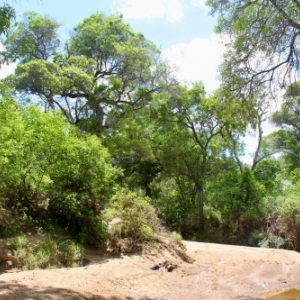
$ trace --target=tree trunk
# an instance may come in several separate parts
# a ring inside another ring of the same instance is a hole
[[[197,184],[198,201],[199,209],[199,227],[200,231],[203,231],[204,229],[205,224],[204,219],[204,190],[202,182],[201,184]]]

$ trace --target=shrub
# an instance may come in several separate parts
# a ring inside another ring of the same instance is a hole
[[[149,199],[138,194],[137,193],[129,192],[123,189],[113,196],[108,207],[104,211],[103,216],[108,225],[109,234],[108,238],[110,246],[114,249],[118,248],[124,252],[130,252],[135,250],[142,244],[155,239],[155,234],[161,230],[160,223],[153,206],[149,203]]]
[[[71,241],[65,241],[60,244],[59,247],[60,252],[59,253],[59,261],[63,266],[70,267],[77,267],[81,262],[83,258],[83,250],[82,246]]]
[[[182,240],[182,236],[178,233],[176,231],[172,231],[174,232],[171,232],[171,237],[174,241],[179,242],[183,241]]]
[[[75,267],[81,264],[83,257],[83,247],[69,240],[61,241],[56,241],[48,237],[44,240],[37,244],[31,242],[24,236],[16,236],[13,240],[11,246],[11,250],[14,256],[17,257],[17,261],[15,264],[16,267],[24,269],[48,268],[61,267]]]
[[[159,211],[160,216],[168,227],[174,230],[180,231],[182,233],[186,233],[187,228],[191,228],[194,226],[190,222],[197,213],[196,198],[195,190],[193,184],[183,178],[171,178],[165,177],[160,174],[153,180],[150,186],[151,188],[151,202]]]
[[[281,239],[276,239],[271,243],[275,244],[279,243],[282,248],[282,244],[286,248],[295,250],[299,252],[300,246],[300,207],[299,196],[300,186],[299,182],[294,183],[289,181],[286,181],[281,195],[277,196],[273,201],[272,205],[273,209],[271,217],[272,217],[272,224],[269,230],[276,237],[280,237]]]
[[[0,220],[0,236],[10,236],[16,232],[18,222],[14,223],[14,219],[22,218],[24,212],[29,217],[35,219],[46,219],[55,222],[60,226],[67,229],[72,236],[85,244],[98,245],[105,237],[105,231],[99,218],[102,209],[114,192],[115,176],[121,172],[112,166],[110,155],[98,137],[81,132],[65,120],[61,114],[55,111],[42,112],[39,108],[32,105],[24,108],[20,106],[14,100],[1,97],[0,102]]]

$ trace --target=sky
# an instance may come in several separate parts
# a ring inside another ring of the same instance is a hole
[[[225,48],[222,44],[219,37],[213,32],[216,24],[216,17],[209,15],[209,9],[205,4],[205,0],[15,0],[10,2],[16,11],[18,20],[24,12],[33,11],[51,17],[61,25],[59,33],[62,40],[67,40],[73,28],[93,13],[102,12],[106,14],[122,14],[124,22],[130,25],[134,31],[143,33],[146,38],[151,41],[162,51],[162,55],[177,69],[176,77],[183,82],[192,82],[200,80],[204,83],[207,93],[211,93],[214,89],[218,88],[217,71],[222,59]],[[251,164],[251,157],[247,154],[255,151],[256,139],[254,134],[246,136],[245,140],[248,145],[246,149],[245,161]],[[13,70],[14,65],[1,67],[0,78]],[[266,133],[272,132],[273,128],[267,123],[264,128]]]
[[[146,38],[151,41],[162,51],[162,55],[168,59],[171,65],[175,66],[178,71],[177,78],[183,81],[190,82],[202,80],[208,93],[218,87],[218,83],[216,79],[217,68],[220,63],[224,48],[219,42],[218,38],[214,32],[214,27],[217,19],[209,15],[209,8],[204,4],[206,0],[15,0],[10,3],[15,8],[18,18],[26,11],[34,11],[40,14],[52,17],[56,21],[62,25],[59,31],[61,38],[67,40],[72,29],[86,18],[94,13],[101,12],[108,14],[117,14],[121,13],[125,22],[131,25],[134,31],[143,33]]]

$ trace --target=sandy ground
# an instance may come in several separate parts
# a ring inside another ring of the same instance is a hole
[[[294,296],[287,298],[268,298],[271,292],[300,287],[300,254],[293,251],[255,248],[191,242],[184,242],[187,247],[187,252],[195,261],[190,264],[181,261],[177,258],[166,254],[158,256],[154,254],[146,257],[136,256],[124,256],[119,258],[99,257],[94,253],[89,253],[90,264],[84,267],[71,269],[39,270],[0,274],[0,299],[22,299],[26,300],[41,299],[67,299],[144,300],[157,300],[238,299],[242,300],[259,299],[300,299],[294,289]],[[152,267],[166,260],[178,265],[176,269],[168,273],[164,268],[152,271]]]

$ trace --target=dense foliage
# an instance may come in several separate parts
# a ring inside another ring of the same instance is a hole
[[[288,86],[282,106],[270,119],[280,128],[267,137],[263,135],[263,122],[267,119],[268,100],[260,85],[273,78],[268,68],[253,75],[241,62],[248,50],[266,55],[285,55],[282,37],[288,45],[287,34],[296,29],[289,20],[285,31],[279,31],[277,38],[273,34],[273,24],[280,28],[284,22],[283,13],[288,13],[290,6],[283,9],[280,1],[211,1],[214,12],[221,11],[219,31],[229,33],[234,41],[223,64],[223,81],[220,89],[208,96],[201,81],[185,86],[175,81],[167,63],[161,59],[159,50],[140,33],[136,33],[118,16],[107,16],[101,13],[90,16],[78,24],[63,50],[57,31],[60,25],[48,17],[44,17],[32,12],[26,13],[4,39],[4,58],[18,63],[14,73],[1,81],[0,118],[0,236],[16,236],[24,226],[36,225],[50,231],[61,230],[81,244],[99,246],[109,242],[110,246],[129,252],[143,243],[154,242],[162,224],[188,238],[240,244],[272,246],[300,249],[300,210],[297,195],[299,191],[300,126],[299,111],[299,82]],[[242,139],[249,129],[257,131],[257,146],[248,165],[243,161],[244,147]],[[47,259],[44,264],[49,266],[60,255],[62,246],[49,241],[43,242],[56,251],[44,253],[43,246],[32,250],[38,255],[44,254]],[[247,29],[254,22],[255,14],[259,25],[267,14],[270,21],[256,31]],[[76,242],[69,247],[78,261]],[[25,242],[18,248],[21,252],[31,246]],[[297,52],[293,50],[286,62]],[[249,83],[251,88],[247,93],[245,88]],[[36,264],[33,258],[26,264]]]
[[[57,35],[59,24],[48,18],[31,12],[25,14],[22,21],[17,23],[15,27],[4,42],[7,50],[5,54],[8,59],[20,61],[14,74],[8,82],[25,100],[30,99],[41,100],[46,109],[60,109],[68,120],[85,130],[101,134],[106,127],[112,127],[118,118],[149,103],[153,94],[165,89],[171,84],[172,80],[169,76],[169,68],[159,57],[159,50],[140,33],[136,33],[118,16],[106,16],[102,14],[95,14],[86,19],[75,28],[72,36],[66,44],[64,52],[59,48],[61,43]]]
[[[32,218],[48,219],[61,225],[85,243],[90,242],[95,243],[94,239],[103,238],[101,230],[101,220],[97,219],[98,213],[114,192],[114,180],[118,172],[112,165],[110,156],[97,137],[81,133],[73,126],[66,122],[59,112],[51,111],[44,113],[40,108],[31,105],[25,108],[20,106],[13,100],[3,96],[0,102],[0,108],[1,131],[0,135],[1,145],[0,149],[1,157],[1,205],[3,209],[9,209],[15,215],[25,215]],[[1,215],[1,227],[3,231],[8,231],[9,220],[5,211]]]

